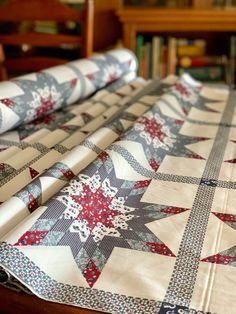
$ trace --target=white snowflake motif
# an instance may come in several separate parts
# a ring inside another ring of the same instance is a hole
[[[56,198],[67,207],[61,217],[61,218],[68,219],[74,219],[69,229],[70,232],[76,232],[79,236],[81,241],[85,242],[91,234],[95,242],[101,241],[105,235],[120,237],[119,229],[128,229],[127,221],[131,220],[134,216],[129,213],[135,210],[135,209],[125,205],[125,197],[115,197],[119,189],[112,187],[108,178],[103,181],[97,172],[91,177],[83,174],[79,175],[79,180],[71,180],[70,185],[61,191],[67,194]]]
[[[33,100],[27,104],[32,108],[28,110],[27,110],[26,114],[27,114],[27,121],[41,117],[44,114],[50,112],[54,109],[56,109],[60,106],[61,102],[60,100],[61,94],[56,90],[55,86],[46,86],[43,88],[39,88],[36,93],[35,91],[32,92]]]
[[[64,195],[62,196],[58,196],[56,199],[66,206],[66,208],[61,217],[60,218],[73,220],[74,218],[75,220],[79,213],[82,208],[82,206],[76,203],[73,198],[68,197],[68,195]]]
[[[83,191],[83,190],[81,186],[80,181],[79,183],[76,179],[72,179],[69,186],[67,186],[60,191],[67,194],[75,194],[79,192],[77,191],[81,192]]]
[[[135,124],[135,130],[140,132],[140,136],[145,139],[148,145],[152,144],[154,148],[161,148],[167,150],[168,152],[170,148],[172,148],[176,140],[176,136],[170,132],[169,126],[165,125],[165,121],[156,113],[154,114],[150,112],[148,112],[139,119],[137,121]]]
[[[108,83],[112,82],[119,78],[121,76],[122,72],[120,67],[118,66],[120,65],[110,64],[112,65],[108,65],[104,70],[104,76],[102,77],[102,81]]]

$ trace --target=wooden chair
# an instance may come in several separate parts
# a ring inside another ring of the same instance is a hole
[[[91,55],[93,47],[93,0],[86,0],[83,9],[79,10],[74,9],[57,0],[8,0],[5,5],[0,8],[0,23],[5,27],[6,31],[0,35],[0,43],[3,48],[4,54],[1,59],[0,75],[4,79],[8,79],[11,75],[15,76],[23,73],[27,73],[40,70],[67,62],[71,59],[59,55],[63,48],[76,48],[80,47],[81,51],[75,59],[82,57],[87,57]],[[23,23],[27,23],[32,26],[36,21],[44,22],[51,21],[58,24],[58,32],[54,34],[50,33],[36,32],[27,28],[23,30],[18,27]],[[66,22],[73,22],[77,25],[81,25],[81,30],[80,34],[71,34],[65,33],[65,29],[59,34],[60,25],[65,25]],[[44,52],[51,49],[55,49],[59,48],[49,56],[41,55],[38,53],[44,49]],[[7,55],[7,47],[9,53],[18,49],[19,55],[13,57]],[[9,26],[13,26],[13,30]]]

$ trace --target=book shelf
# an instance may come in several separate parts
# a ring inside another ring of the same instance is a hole
[[[123,40],[124,46],[130,49],[135,53],[137,52],[137,37],[140,33],[145,36],[163,36],[167,38],[171,36],[176,37],[205,38],[207,42],[212,42],[210,37],[214,37],[214,54],[221,54],[223,53],[229,56],[230,52],[230,37],[236,33],[236,8],[220,10],[216,8],[200,9],[196,9],[195,7],[179,9],[151,7],[142,7],[128,6],[122,7],[118,10],[117,15],[123,27]],[[217,38],[221,39],[217,42]]]
[[[192,32],[236,32],[236,9],[228,10],[209,9],[205,10],[187,9],[172,9],[140,8],[127,8],[129,7],[118,10],[117,14],[123,26],[123,41],[125,46],[135,52],[136,50],[136,39],[137,33],[149,33],[172,32],[186,32],[186,34]]]

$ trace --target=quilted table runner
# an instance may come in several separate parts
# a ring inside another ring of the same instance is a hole
[[[0,277],[6,286],[15,280],[40,297],[47,300],[112,313],[172,313],[233,313],[236,308],[236,253],[235,168],[236,152],[235,148],[236,134],[235,94],[226,87],[211,87],[198,83],[185,75],[179,79],[171,78],[161,81],[146,82],[139,79],[105,88],[78,106],[72,106],[47,116],[39,122],[39,131],[46,130],[44,136],[34,137],[33,126],[29,125],[7,134],[27,134],[23,143],[13,145],[2,152],[5,162],[0,183],[2,203],[0,211],[1,223],[0,265],[4,271]],[[46,167],[37,168],[37,160],[31,157],[22,166],[12,152],[22,154],[36,149],[40,161],[45,156]],[[61,121],[60,127],[45,128],[45,119]],[[54,157],[48,163],[50,153],[59,156],[56,163]],[[60,134],[68,131],[68,138]],[[6,137],[1,141],[8,145]],[[32,179],[26,179],[27,173]]]

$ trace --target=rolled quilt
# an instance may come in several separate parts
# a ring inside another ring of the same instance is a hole
[[[83,59],[47,69],[40,72],[34,73],[16,78],[10,81],[2,82],[0,84],[0,134],[6,131],[14,128],[22,124],[39,118],[64,106],[72,104],[80,99],[84,99],[99,89],[114,81],[128,73],[136,71],[137,67],[137,63],[136,58],[132,52],[126,49],[117,49],[103,54],[97,55],[88,59]]]

